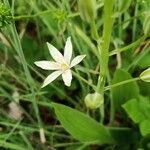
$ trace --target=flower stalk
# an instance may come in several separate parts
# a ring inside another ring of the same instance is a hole
[[[97,88],[97,92],[98,92],[102,95],[104,96],[104,89],[107,73],[108,68],[109,52],[109,47],[110,43],[111,35],[113,24],[113,8],[114,0],[105,0],[104,3],[104,20],[103,33],[102,40],[102,44],[101,46],[99,42],[98,45],[98,49],[100,52],[100,74],[98,80]],[[100,111],[101,113],[101,122],[103,122],[104,116],[104,106],[102,106]]]

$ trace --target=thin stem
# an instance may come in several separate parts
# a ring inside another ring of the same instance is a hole
[[[135,18],[133,22],[132,35],[132,41],[134,41],[136,36],[136,32],[137,28],[136,30],[137,22],[137,18]],[[139,5],[138,0],[136,0],[135,3],[135,9],[134,16],[137,16],[138,12],[138,9]]]
[[[93,39],[97,41],[99,38],[98,32],[96,27],[95,20],[93,19],[90,25],[91,25],[91,32]]]
[[[90,83],[85,79],[76,73],[77,72],[72,71],[73,75],[84,82],[90,86],[95,90],[96,90],[96,86],[91,83]]]
[[[109,86],[106,86],[104,89],[104,91],[106,91],[119,86],[125,84],[136,81],[140,80],[140,78],[138,77],[136,78],[135,78],[123,81],[117,83]]]
[[[14,16],[13,18],[14,20],[27,19],[37,17],[41,15],[42,15],[52,12],[52,10],[44,10],[46,11],[42,11],[38,13],[32,15],[28,15]]]
[[[46,11],[42,11],[38,13],[31,15],[25,15],[17,16],[13,16],[13,19],[16,21],[22,19],[28,19],[37,17],[51,12],[55,12],[52,10],[44,10]],[[73,18],[79,16],[79,13],[75,13],[71,14],[68,14],[67,18],[68,17],[69,18]]]

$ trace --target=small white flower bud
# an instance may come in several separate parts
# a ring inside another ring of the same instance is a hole
[[[87,108],[94,109],[95,109],[101,106],[104,102],[103,96],[100,94],[96,92],[92,94],[89,94],[85,97],[84,101]]]
[[[144,81],[145,82],[150,82],[150,68],[147,69],[140,74],[140,79]]]

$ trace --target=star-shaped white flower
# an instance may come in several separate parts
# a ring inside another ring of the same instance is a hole
[[[64,83],[66,86],[70,86],[71,85],[72,77],[71,68],[78,64],[83,60],[86,55],[79,55],[76,57],[71,61],[72,53],[72,48],[71,37],[68,37],[65,45],[64,52],[64,57],[54,46],[47,42],[47,44],[49,51],[51,55],[55,61],[44,61],[46,60],[40,61],[36,61],[35,64],[36,65],[41,68],[45,70],[56,70],[48,76],[44,81],[42,88],[46,86],[56,79],[58,76],[62,75],[62,80],[63,78]]]

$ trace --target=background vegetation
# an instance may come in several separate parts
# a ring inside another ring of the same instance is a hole
[[[53,150],[60,149],[73,150],[90,149],[131,150],[140,148],[145,150],[150,148],[150,128],[149,130],[150,121],[140,124],[140,119],[146,116],[143,120],[149,120],[150,100],[150,84],[139,80],[133,79],[139,76],[141,72],[150,67],[150,41],[149,37],[150,29],[150,5],[149,0],[129,0],[120,2],[116,0],[114,4],[113,23],[109,52],[109,71],[107,74],[107,80],[105,88],[105,109],[104,107],[105,117],[103,123],[106,127],[116,127],[117,132],[116,137],[117,144],[97,144],[80,142],[72,137],[62,126],[55,115],[51,102],[55,102],[66,105],[91,116],[94,119],[98,121],[101,116],[99,109],[91,110],[87,109],[84,103],[85,96],[89,93],[94,92],[93,88],[97,83],[100,68],[99,63],[99,58],[97,48],[97,42],[93,31],[95,27],[98,33],[102,38],[104,22],[103,16],[104,0],[97,0],[97,4],[95,10],[97,14],[95,20],[96,23],[94,28],[89,23],[80,16],[79,8],[77,0],[13,0],[9,1],[5,0],[3,2],[7,8],[6,11],[1,3],[0,10],[0,19],[1,25],[0,40],[0,149],[21,150]],[[55,81],[46,87],[41,89],[42,82],[49,73],[38,68],[34,64],[35,61],[51,59],[46,44],[47,41],[55,46],[62,52],[64,47],[65,42],[68,36],[72,36],[73,50],[75,56],[79,54],[86,54],[86,57],[81,64],[73,69],[73,79],[71,87],[66,87],[60,78]],[[125,80],[130,80],[134,81],[116,87],[109,90],[111,85]],[[101,37],[98,42],[103,43],[103,40]],[[9,7],[12,17],[7,11]],[[43,138],[43,128],[45,135],[45,139]]]

